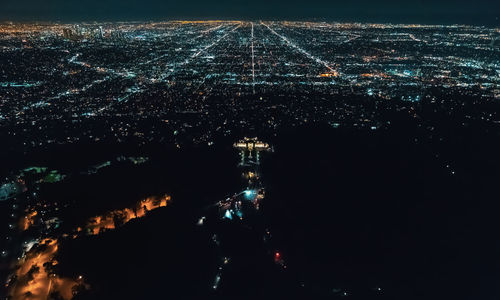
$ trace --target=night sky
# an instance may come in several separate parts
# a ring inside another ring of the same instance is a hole
[[[191,19],[268,19],[347,21],[373,22],[416,23],[447,24],[454,23],[499,26],[500,1],[494,0],[419,0],[415,1],[391,0],[259,0],[251,1],[229,0],[77,0],[1,0],[0,11],[0,20],[7,21],[72,21],[163,20],[184,18]]]

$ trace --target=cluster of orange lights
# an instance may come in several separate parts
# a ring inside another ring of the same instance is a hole
[[[320,77],[335,77],[339,76],[339,73],[336,71],[333,71],[329,72],[320,74]]]
[[[241,23],[241,21],[237,21],[221,20],[182,20],[178,21],[174,21],[182,24],[205,24],[224,23],[230,23],[232,24],[237,23]]]
[[[384,73],[363,73],[359,75],[364,78],[374,78],[372,77],[381,78],[387,78],[391,77]]]
[[[73,287],[79,284],[77,281],[69,278],[60,277],[55,274],[50,274],[48,268],[57,264],[54,257],[58,250],[58,243],[57,239],[48,238],[41,241],[39,245],[33,247],[19,263],[19,267],[16,272],[17,279],[15,283],[10,286],[9,293],[9,297],[14,300],[18,299],[41,300],[48,299],[50,294],[56,292],[65,300],[73,298]]]
[[[20,228],[22,231],[26,231],[27,230],[34,224],[35,218],[36,217],[38,213],[36,213],[38,212],[33,210],[33,211],[28,212],[26,216],[23,217],[25,218],[21,218],[20,223]]]
[[[55,293],[59,294],[62,299],[68,300],[73,298],[75,287],[81,285],[87,286],[83,281],[82,275],[75,279],[61,277],[55,274],[50,272],[50,268],[57,264],[55,257],[59,247],[57,238],[46,238],[39,243],[34,245],[17,264],[16,275],[16,281],[9,285],[8,298],[14,300],[44,300],[49,299],[51,294]],[[122,225],[133,219],[143,217],[150,211],[161,207],[165,207],[171,198],[167,195],[160,197],[149,197],[140,201],[132,208],[127,208],[120,210],[114,210],[104,215],[91,218],[85,227],[90,234],[98,235],[101,230],[113,229],[119,224],[115,224],[115,220],[119,217]],[[21,221],[21,228],[25,230],[32,226],[37,212],[32,210]],[[80,232],[82,230],[79,226],[76,231]]]
[[[102,216],[97,216],[90,219],[86,226],[89,233],[96,235],[100,233],[101,231],[115,229],[117,225],[121,225],[126,223],[133,219],[137,218],[141,218],[145,216],[147,212],[156,209],[160,207],[165,207],[170,200],[172,199],[167,195],[162,197],[149,197],[141,201],[135,205],[135,207],[112,211]],[[115,224],[116,220],[120,220],[120,224]]]

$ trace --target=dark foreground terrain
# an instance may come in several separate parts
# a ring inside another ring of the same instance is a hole
[[[266,196],[259,213],[244,221],[229,220],[198,226],[197,221],[212,203],[244,188],[237,167],[238,158],[229,141],[212,147],[189,147],[182,150],[156,145],[139,148],[109,145],[55,149],[60,155],[29,157],[55,168],[71,165],[72,157],[79,157],[75,169],[82,170],[85,161],[94,162],[120,154],[132,155],[140,152],[150,160],[140,165],[114,163],[94,174],[79,173],[57,183],[41,185],[39,199],[48,203],[68,203],[58,213],[62,226],[49,234],[60,234],[85,223],[87,219],[114,209],[122,209],[145,197],[167,193],[173,198],[171,203],[113,230],[74,238],[61,238],[54,272],[59,276],[74,278],[82,275],[88,288],[82,288],[73,299],[145,299],[164,298],[283,299],[287,298],[314,299],[347,297],[353,299],[495,299],[499,292],[495,284],[498,278],[498,225],[494,183],[498,178],[498,143],[490,136],[477,134],[473,128],[453,133],[461,139],[447,139],[437,144],[415,142],[416,131],[410,138],[405,128],[355,132],[318,125],[285,130],[272,140],[275,152],[263,154],[262,179],[266,188]],[[222,252],[230,258],[217,289],[212,288]],[[272,243],[263,243],[262,230],[272,231]],[[287,268],[274,259],[274,251],[279,251]],[[211,237],[215,232],[221,242],[217,247]],[[26,237],[38,229],[34,228],[22,234]],[[9,201],[1,203],[7,212]]]

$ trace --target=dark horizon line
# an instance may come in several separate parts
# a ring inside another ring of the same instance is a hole
[[[362,18],[350,17],[336,17],[332,18],[324,17],[311,17],[307,16],[299,17],[255,17],[242,16],[238,17],[222,16],[183,16],[155,17],[148,18],[132,17],[117,18],[113,17],[109,18],[95,17],[84,18],[80,17],[74,18],[51,18],[47,17],[25,18],[9,18],[0,19],[0,24],[9,23],[45,23],[62,24],[85,23],[144,23],[153,22],[186,21],[272,21],[308,22],[345,23],[374,24],[405,25],[409,25],[413,24],[418,25],[468,26],[489,27],[500,27],[500,20],[492,14],[467,14],[470,20],[450,20],[452,19],[443,20],[443,15],[439,14],[434,16],[420,17],[421,21],[417,21],[418,17],[409,18],[409,16],[400,16],[396,18],[378,17],[366,17]],[[471,20],[470,17],[482,19],[480,22]],[[488,16],[493,18],[484,18]],[[439,18],[441,22],[435,19]],[[447,16],[452,18],[452,15]]]

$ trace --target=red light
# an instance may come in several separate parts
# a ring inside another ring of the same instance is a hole
[[[280,253],[278,252],[276,252],[275,255],[276,258],[279,258],[280,257]]]

